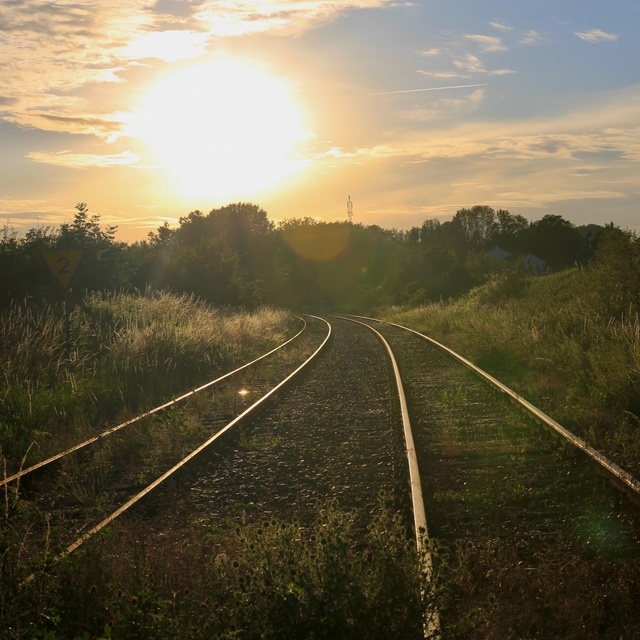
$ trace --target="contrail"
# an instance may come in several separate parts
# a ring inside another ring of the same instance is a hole
[[[460,85],[439,87],[418,89],[414,89],[393,91],[383,92],[371,94],[372,95],[382,95],[397,94],[419,92],[433,91],[450,89],[469,88],[475,87],[488,86],[488,83],[483,83],[481,84],[476,84]]]

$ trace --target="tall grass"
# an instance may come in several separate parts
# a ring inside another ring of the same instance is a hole
[[[88,640],[92,638],[191,640],[244,638],[250,640],[313,638],[421,640],[443,592],[438,567],[427,581],[425,553],[418,554],[405,525],[383,502],[373,515],[366,532],[355,526],[356,513],[340,511],[334,503],[320,506],[314,523],[303,529],[294,517],[289,523],[269,520],[234,527],[232,522],[212,522],[185,530],[166,531],[164,536],[145,535],[144,521],[126,531],[106,532],[60,563],[51,563],[51,552],[43,553],[36,566],[35,579],[29,582],[19,579],[25,575],[15,553],[0,556],[0,633],[2,637]]]
[[[460,300],[436,303],[410,309],[395,307],[382,312],[386,319],[420,330],[458,351],[508,385],[599,448],[603,449],[632,472],[640,472],[640,321],[635,313],[614,318],[601,314],[593,303],[593,279],[588,270],[574,269],[543,277],[528,277],[512,274],[479,287]]]
[[[3,454],[15,465],[32,441],[45,451],[53,440],[59,445],[89,428],[149,407],[194,384],[203,382],[220,370],[284,338],[289,317],[286,312],[265,308],[249,313],[215,308],[191,296],[149,291],[144,295],[94,293],[86,297],[70,314],[72,345],[70,361],[66,356],[63,306],[46,306],[34,309],[25,304],[14,304],[0,316],[0,444]]]

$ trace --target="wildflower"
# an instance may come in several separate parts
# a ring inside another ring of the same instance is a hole
[[[98,585],[92,584],[89,590],[90,593],[96,593],[98,589],[97,586]]]
[[[113,628],[115,625],[115,621],[114,619],[110,619],[107,623],[108,626]]]
[[[135,605],[138,601],[138,597],[134,596],[132,596],[130,602]]]
[[[118,588],[117,592],[117,596],[120,597],[123,595],[123,592],[121,588]]]
[[[202,601],[199,606],[200,608],[204,608],[206,607],[206,603],[203,601]]]
[[[220,607],[219,606],[219,602],[218,601],[214,601],[213,603],[213,607],[216,608]]]
[[[371,550],[367,550],[365,553],[365,557],[366,555],[367,559],[369,559],[373,558],[374,554],[375,553]]]
[[[185,587],[183,591],[184,595],[186,595],[190,592],[189,591],[188,587]]]
[[[153,583],[149,583],[147,586],[148,589],[150,590],[154,590],[154,586]]]

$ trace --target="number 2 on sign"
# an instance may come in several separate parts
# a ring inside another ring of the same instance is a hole
[[[70,272],[68,269],[69,264],[69,260],[66,256],[62,256],[58,258],[57,262],[59,267],[60,267],[57,272],[57,273],[62,274],[69,274]]]

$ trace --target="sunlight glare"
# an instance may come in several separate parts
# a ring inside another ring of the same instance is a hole
[[[227,61],[218,61],[192,67],[176,74],[158,84],[148,97],[143,108],[136,112],[132,128],[136,135],[145,138],[163,162],[179,180],[188,194],[224,198],[255,193],[273,185],[299,166],[293,156],[293,148],[303,137],[299,115],[288,95],[283,83],[243,63]]]

